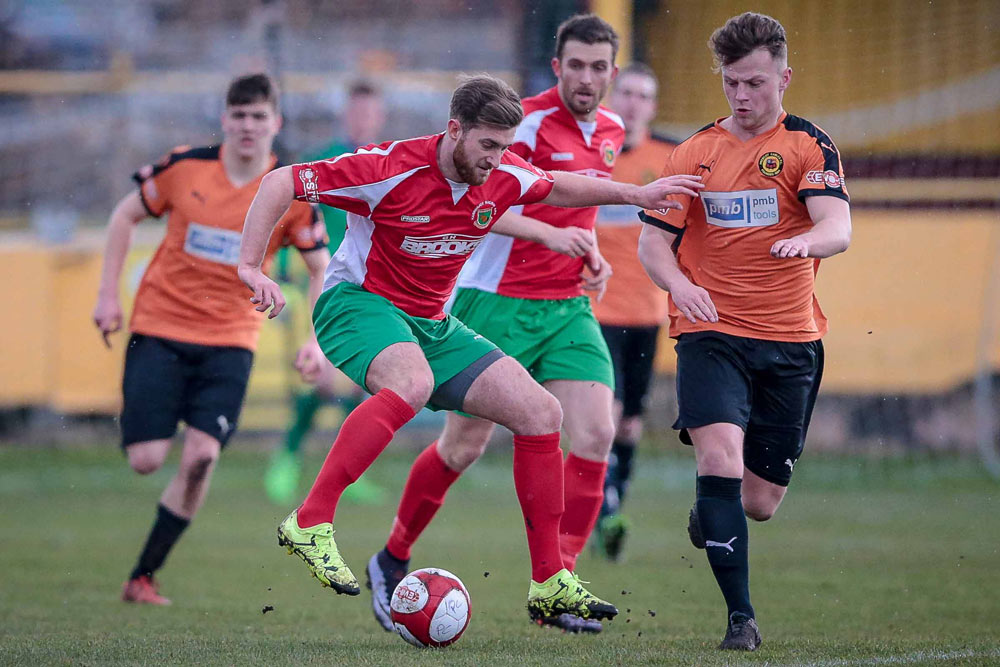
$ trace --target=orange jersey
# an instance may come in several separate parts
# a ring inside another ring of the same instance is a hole
[[[680,268],[690,280],[708,291],[720,316],[718,323],[690,322],[670,302],[670,336],[710,329],[739,336],[789,342],[805,342],[820,339],[827,331],[827,321],[814,294],[814,282],[819,260],[804,258],[775,259],[768,254],[774,242],[804,233],[813,227],[805,202],[809,196],[835,196],[849,202],[839,152],[827,134],[804,118],[783,114],[773,129],[743,143],[720,125],[720,120],[700,130],[676,148],[668,160],[662,175],[695,174],[703,176],[705,187],[698,198],[675,196],[684,208],[643,212],[643,221],[679,235],[675,250]]]
[[[660,325],[667,318],[667,296],[647,276],[637,257],[637,249],[642,223],[638,216],[640,209],[627,205],[608,205],[599,207],[596,224],[596,232],[600,251],[614,271],[602,300],[591,299],[595,317],[603,324],[631,327]],[[612,179],[617,181],[643,185],[655,180],[676,144],[664,139],[648,136],[635,147],[626,147],[619,155],[613,170]]]
[[[264,174],[239,188],[229,181],[221,160],[221,147],[191,148],[183,147],[175,149],[157,164],[144,167],[132,177],[139,183],[142,202],[151,216],[159,217],[168,212],[166,234],[144,274],[137,293],[130,324],[132,332],[203,345],[232,346],[255,350],[260,326],[265,315],[256,311],[249,300],[250,293],[238,277],[236,270],[245,216]],[[316,215],[309,204],[295,202],[278,223],[267,248],[265,270],[274,254],[281,245],[294,245],[302,252],[325,246],[323,232],[315,232]]]

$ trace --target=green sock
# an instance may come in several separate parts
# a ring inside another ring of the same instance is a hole
[[[294,454],[300,450],[303,441],[311,429],[316,412],[325,401],[314,389],[295,398],[295,415],[292,423],[286,434],[285,445],[285,451]]]

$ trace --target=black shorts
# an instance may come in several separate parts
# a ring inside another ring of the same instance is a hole
[[[609,349],[614,371],[615,389],[615,399],[623,405],[623,417],[641,416],[644,411],[644,403],[651,380],[659,330],[659,326],[645,326],[627,327],[601,324],[601,330]]]
[[[679,416],[673,427],[681,430],[681,440],[691,445],[686,429],[717,423],[734,423],[744,430],[744,466],[767,481],[784,486],[789,485],[794,465],[800,456],[822,376],[824,359],[822,341],[804,343],[780,342],[741,337],[710,331],[681,334],[676,345],[678,363],[677,388]]]
[[[235,430],[245,394],[254,354],[245,348],[198,345],[134,333],[130,338],[126,354],[123,381],[123,407],[121,417],[122,447],[139,442],[169,438],[175,434],[179,420],[214,437],[224,446]]]

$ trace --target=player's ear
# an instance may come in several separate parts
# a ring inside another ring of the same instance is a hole
[[[786,67],[781,74],[781,78],[779,84],[779,91],[783,91],[789,86],[792,76],[792,67]]]
[[[449,138],[457,142],[462,137],[462,130],[460,122],[455,119],[449,119],[447,126],[447,133]]]
[[[551,65],[553,73],[557,79],[561,77],[561,65],[560,61],[558,57],[553,57],[551,61]]]

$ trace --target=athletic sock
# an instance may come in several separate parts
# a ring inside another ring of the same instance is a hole
[[[741,479],[715,476],[698,476],[697,481],[697,512],[702,534],[706,541],[706,553],[714,575],[727,603],[728,613],[739,612],[753,618],[755,613],[750,602],[748,552],[748,530],[741,499]]]
[[[333,520],[338,502],[345,488],[356,480],[377,458],[389,443],[396,432],[416,415],[414,410],[394,392],[388,389],[383,389],[354,409],[345,420],[308,495],[298,511],[298,523],[301,528],[306,528]]]
[[[564,507],[564,481],[562,455],[559,445],[560,434],[556,432],[551,434],[530,436],[514,435],[513,469],[514,485],[524,518],[532,570],[532,579],[536,582],[543,582],[563,568],[559,544],[559,526]]]
[[[438,454],[436,440],[422,451],[415,461],[410,470],[386,546],[387,552],[401,561],[409,561],[411,554],[411,548],[444,502],[445,495],[450,487],[461,474],[450,469]]]
[[[296,397],[294,404],[295,413],[292,423],[287,432],[285,440],[285,451],[294,454],[300,450],[303,440],[312,428],[315,415],[324,400],[315,389]]]
[[[161,568],[168,554],[189,524],[191,520],[178,516],[161,504],[157,506],[157,516],[135,567],[130,576],[131,580],[143,575],[152,576],[154,572]]]
[[[570,452],[564,464],[565,506],[560,525],[560,546],[563,563],[566,568],[573,572],[577,558],[582,551],[595,525],[604,496],[603,491],[607,463],[603,461],[594,461],[582,458]]]
[[[604,484],[604,497],[599,516],[603,517],[619,513],[632,473],[636,443],[620,440],[615,440],[612,446]]]

